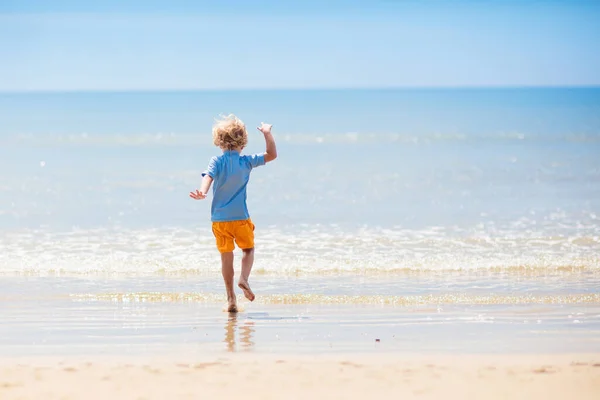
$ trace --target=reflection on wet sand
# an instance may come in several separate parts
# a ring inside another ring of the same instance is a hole
[[[226,343],[227,351],[232,352],[236,352],[236,328],[238,328],[238,313],[230,313],[225,326],[225,336],[224,343]],[[251,351],[254,346],[253,337],[254,331],[254,322],[245,320],[238,330],[240,343],[243,351]]]

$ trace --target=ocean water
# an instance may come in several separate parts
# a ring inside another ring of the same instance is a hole
[[[593,338],[600,330],[600,88],[523,89],[443,89],[311,91],[126,93],[0,93],[0,312],[10,316],[0,347],[23,348],[35,343],[52,343],[47,333],[58,326],[85,344],[92,336],[118,341],[109,329],[126,326],[132,312],[148,323],[163,327],[160,342],[173,343],[180,337],[169,334],[168,307],[201,315],[229,330],[232,322],[219,312],[224,299],[219,260],[210,228],[210,199],[194,202],[187,194],[200,186],[200,173],[217,150],[211,143],[211,123],[218,114],[235,113],[248,124],[250,140],[246,153],[263,152],[264,142],[254,127],[263,121],[272,123],[280,158],[252,173],[247,202],[256,227],[256,260],[251,281],[258,298],[239,318],[251,322],[258,338],[289,328],[289,316],[297,326],[288,340],[304,331],[308,342],[330,343],[318,333],[339,325],[335,312],[358,306],[356,338],[365,326],[379,327],[392,336],[410,324],[414,340],[431,335],[440,323],[467,333],[474,322],[497,327],[487,349],[507,334],[546,343],[545,349],[583,350],[600,348]],[[374,311],[386,323],[369,325],[363,317]],[[74,314],[93,320],[96,310],[103,323],[82,323]],[[408,318],[425,306],[423,318]],[[571,334],[570,347],[557,344]],[[147,344],[157,334],[153,330],[142,342]],[[300,318],[315,312],[320,318]],[[537,321],[532,331],[525,321]]]

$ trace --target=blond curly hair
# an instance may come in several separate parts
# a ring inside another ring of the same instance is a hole
[[[243,122],[233,114],[229,114],[216,120],[212,130],[214,145],[226,150],[241,149],[246,146],[248,141],[246,128]]]

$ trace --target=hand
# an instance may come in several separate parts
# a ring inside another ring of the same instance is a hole
[[[271,129],[272,125],[270,124],[266,124],[263,122],[261,122],[261,126],[256,128],[264,134],[267,134],[271,132]]]
[[[198,200],[202,200],[206,198],[206,194],[203,193],[198,190],[195,191],[197,192],[190,192],[190,197],[193,199]]]

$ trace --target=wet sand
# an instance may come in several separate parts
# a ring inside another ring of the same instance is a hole
[[[331,355],[323,356],[231,354],[226,356],[184,357],[179,359],[139,357],[125,358],[90,357],[86,358],[8,358],[0,361],[0,398],[5,400],[22,399],[168,399],[227,398],[242,397],[246,399],[291,399],[308,397],[353,399],[374,398],[406,398],[431,399],[436,398],[477,399],[597,399],[600,392],[600,354],[546,355],[463,355],[459,356],[359,355]]]
[[[327,295],[306,291],[291,295],[293,288],[302,288],[300,280],[276,288],[263,281],[260,296],[253,304],[240,299],[241,313],[233,315],[223,312],[222,293],[203,289],[216,283],[198,279],[197,290],[170,279],[95,279],[18,277],[0,282],[4,294],[0,298],[0,313],[4,320],[0,343],[0,400],[33,399],[222,399],[291,399],[311,397],[333,399],[395,398],[408,399],[596,399],[600,390],[600,304],[594,283],[579,279],[582,284],[568,290],[546,286],[533,291],[524,286],[482,287],[463,293],[458,288],[433,290],[428,294],[416,292],[377,295],[351,281],[338,292],[326,291]],[[343,290],[360,287],[363,293],[350,295]]]

